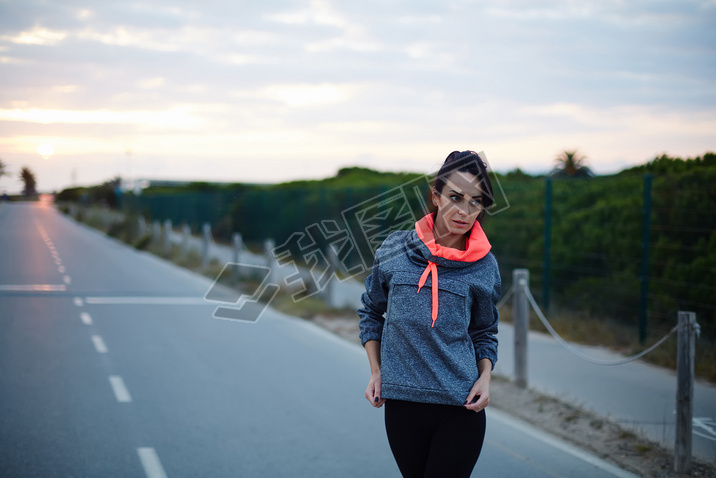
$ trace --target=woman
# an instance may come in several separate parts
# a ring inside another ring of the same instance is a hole
[[[488,207],[493,203],[492,188],[484,162],[473,151],[455,152],[448,156],[436,177],[431,195],[435,210],[416,222],[414,230],[396,232],[389,235],[377,251],[371,275],[365,280],[366,290],[362,297],[363,305],[358,311],[360,318],[360,336],[370,361],[371,376],[365,395],[375,408],[385,405],[385,425],[390,446],[403,477],[469,477],[481,452],[485,430],[485,407],[489,404],[491,372],[497,359],[497,308],[501,282],[498,267],[480,223]]]

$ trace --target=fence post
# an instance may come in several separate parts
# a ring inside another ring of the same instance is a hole
[[[545,181],[545,201],[544,224],[543,266],[542,291],[543,306],[545,311],[549,311],[550,301],[551,271],[551,226],[552,222],[551,218],[552,212],[552,178],[547,177]]]
[[[235,264],[240,264],[241,254],[241,249],[242,237],[240,233],[236,232],[232,234],[232,262]],[[233,267],[233,279],[240,279],[239,269],[238,267]]]
[[[515,269],[513,272],[513,285],[514,289],[513,302],[514,346],[514,372],[516,385],[521,388],[527,388],[528,384],[527,371],[527,359],[529,320],[529,306],[527,296],[524,288],[529,286],[529,271],[526,269]]]
[[[208,223],[204,223],[202,229],[202,265],[202,269],[207,269],[209,262],[209,248],[211,240],[211,225]]]
[[[652,175],[648,173],[644,175],[643,194],[642,229],[642,235],[641,250],[642,254],[641,263],[641,272],[640,279],[641,283],[640,302],[639,339],[641,344],[645,344],[647,333],[648,301],[649,289],[649,266],[650,250],[651,206]]]
[[[677,377],[675,459],[674,468],[677,473],[686,473],[691,469],[692,447],[693,392],[696,316],[694,312],[678,311],[678,318],[679,323],[677,354]]]
[[[269,238],[264,241],[264,253],[266,262],[266,266],[270,269],[268,283],[278,284],[277,275],[278,271],[277,270],[278,265],[276,260],[273,254],[273,250],[275,247],[275,243],[274,239]]]
[[[152,222],[153,230],[153,237],[152,239],[154,243],[158,243],[161,239],[161,225],[159,221],[154,221]]]
[[[338,308],[339,304],[337,287],[337,280],[338,282],[337,273],[340,266],[338,257],[332,245],[328,244],[326,248],[326,256],[329,267],[325,274],[329,274],[325,288],[325,299],[330,307]]]
[[[170,219],[166,219],[164,223],[164,253],[168,255],[171,250],[171,235],[173,231],[172,228],[172,223]]]
[[[186,255],[189,251],[191,236],[191,230],[190,226],[185,222],[182,227],[182,255]]]
[[[138,235],[140,238],[145,236],[147,233],[148,226],[144,217],[140,215],[139,217],[138,215]]]

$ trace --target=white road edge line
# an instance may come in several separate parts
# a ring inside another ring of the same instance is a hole
[[[554,436],[533,427],[525,422],[511,417],[503,412],[490,407],[488,411],[488,416],[497,420],[513,428],[542,442],[569,454],[583,461],[601,469],[619,478],[638,478],[638,476],[631,473],[574,446]]]
[[[146,475],[149,478],[168,478],[158,457],[154,448],[148,447],[137,448],[138,454]]]
[[[92,325],[93,322],[91,317],[90,314],[86,313],[87,312],[84,312],[80,313],[80,318],[85,325]]]
[[[107,353],[108,351],[107,347],[103,340],[101,336],[97,335],[93,335],[91,338],[98,353]]]
[[[123,403],[127,403],[133,401],[127,389],[121,376],[114,375],[109,377],[109,380],[113,390],[116,398],[118,402]]]

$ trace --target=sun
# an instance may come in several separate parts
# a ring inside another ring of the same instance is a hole
[[[54,148],[52,145],[48,144],[42,144],[37,147],[37,151],[44,159],[48,159],[53,153],[54,155]]]

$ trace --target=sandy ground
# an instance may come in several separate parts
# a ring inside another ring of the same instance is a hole
[[[491,405],[577,446],[624,469],[643,477],[716,477],[716,466],[694,461],[691,471],[687,474],[678,474],[673,471],[673,453],[657,444],[638,436],[603,417],[584,410],[574,405],[534,391],[521,389],[503,377],[493,376],[491,395]],[[352,342],[359,343],[358,334],[358,322],[356,317],[330,316],[318,315],[309,320]]]

